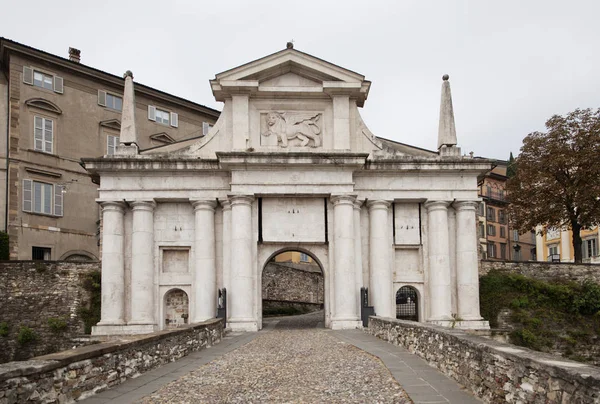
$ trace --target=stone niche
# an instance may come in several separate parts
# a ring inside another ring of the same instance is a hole
[[[325,203],[323,198],[302,198],[291,197],[287,198],[262,198],[262,215],[263,241],[268,242],[325,242]]]
[[[184,249],[181,248],[177,249],[162,249],[162,273],[185,273],[189,272],[189,249]]]
[[[323,118],[321,112],[287,111],[274,111],[265,111],[260,114],[260,142],[261,146],[265,146],[287,148],[307,147],[316,148],[321,148],[323,143]]]
[[[395,224],[395,239],[394,241],[396,245],[417,245],[421,244],[420,225],[420,207],[418,203],[396,203],[394,208]]]

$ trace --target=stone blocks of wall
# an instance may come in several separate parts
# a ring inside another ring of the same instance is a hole
[[[112,341],[38,357],[28,361],[12,362],[0,365],[0,402],[4,404],[22,403],[69,402],[87,397],[119,384],[130,378],[134,378],[145,372],[220,342],[223,336],[223,319],[213,319],[205,322],[137,337],[130,337],[126,340]]]
[[[586,280],[590,280],[600,284],[600,266],[596,264],[557,263],[529,261],[524,262],[518,261],[502,261],[480,260],[479,275],[484,276],[492,270],[520,274],[529,277],[548,281],[563,280],[582,282]]]
[[[319,267],[311,264],[278,263],[270,262],[264,269],[262,277],[262,296],[263,300],[269,300],[281,302],[289,302],[319,304],[323,304],[324,294],[324,288],[323,275]]]
[[[469,334],[464,331],[406,321],[386,319],[379,317],[370,317],[368,332],[382,339],[405,348],[424,359],[431,365],[457,381],[486,403],[600,403],[600,368],[579,363]]]
[[[41,355],[72,348],[76,343],[72,339],[84,333],[84,325],[78,314],[78,309],[89,302],[89,292],[82,287],[82,280],[93,271],[100,271],[100,262],[34,261],[0,261],[0,323],[8,323],[8,335],[0,336],[0,363],[12,360],[22,360]],[[22,344],[16,342],[20,327],[29,327],[35,334],[37,340]],[[53,330],[47,321],[52,318],[66,322],[66,328],[59,330]]]

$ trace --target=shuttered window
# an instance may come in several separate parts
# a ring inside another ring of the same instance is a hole
[[[119,144],[120,140],[120,136],[116,136],[108,135],[107,138],[107,155],[114,155],[116,150],[116,148]]]
[[[47,153],[53,153],[53,143],[54,125],[53,120],[35,115],[34,120],[34,150],[41,151]]]
[[[105,92],[107,91],[99,90],[98,93],[98,104],[117,111],[122,111],[122,97],[112,94]]]
[[[23,71],[23,83],[46,89],[62,94],[64,91],[64,85],[63,78],[58,76],[52,75],[35,70],[30,67],[24,66]]]
[[[63,216],[63,199],[64,187],[60,185],[56,185],[30,180],[23,180],[23,211],[59,216]]]
[[[178,114],[176,113],[167,111],[156,107],[157,106],[149,105],[148,108],[148,119],[165,125],[169,125],[173,127],[178,127]]]

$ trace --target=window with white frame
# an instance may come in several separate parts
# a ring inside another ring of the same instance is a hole
[[[490,258],[496,258],[496,247],[495,243],[491,242],[490,241],[487,245],[487,257]]]
[[[555,245],[549,245],[548,248],[548,261],[560,261],[560,252],[559,247],[556,243]]]
[[[54,127],[54,123],[52,119],[50,119],[38,116],[34,116],[34,150],[36,150],[48,153],[53,153]]]
[[[98,104],[105,107],[118,111],[122,111],[122,97],[109,93],[103,90],[98,90]]]
[[[519,234],[518,230],[513,230],[513,240],[515,241],[519,241]]]
[[[64,187],[60,185],[56,185],[27,179],[23,181],[23,211],[27,212],[38,213],[57,216],[63,216],[63,195]]]
[[[53,76],[49,75],[36,71],[34,71],[33,78],[33,85],[39,87],[45,88],[51,90],[55,89],[54,88],[53,80]]]
[[[63,78],[58,76],[39,71],[32,68],[28,66],[23,66],[23,82],[26,84],[42,88],[59,93],[63,94]]]
[[[487,228],[487,232],[489,236],[496,236],[496,229],[495,225],[491,224],[488,224]]]
[[[169,125],[173,127],[178,127],[178,113],[170,112],[152,105],[148,105],[148,119],[165,125]]]
[[[597,238],[588,238],[590,239],[586,239],[582,240],[582,258],[584,259],[588,259],[594,257],[598,255],[598,247]]]
[[[113,155],[115,154],[116,148],[119,144],[120,140],[120,136],[107,135],[107,155]]]

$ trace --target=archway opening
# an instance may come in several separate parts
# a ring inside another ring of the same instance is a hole
[[[189,299],[187,293],[180,289],[173,289],[165,294],[164,301],[164,316],[165,328],[175,328],[188,323],[189,317]]]
[[[323,271],[318,262],[311,254],[305,251],[291,250],[281,252],[272,257],[264,267],[262,275],[262,313],[263,319],[278,319],[282,321],[284,317],[288,319],[294,317],[290,324],[294,328],[302,328],[303,323],[306,327],[323,326],[324,320],[324,278]]]
[[[418,295],[417,291],[414,287],[410,286],[404,286],[397,290],[396,297],[396,318],[398,319],[414,321],[418,321]]]

